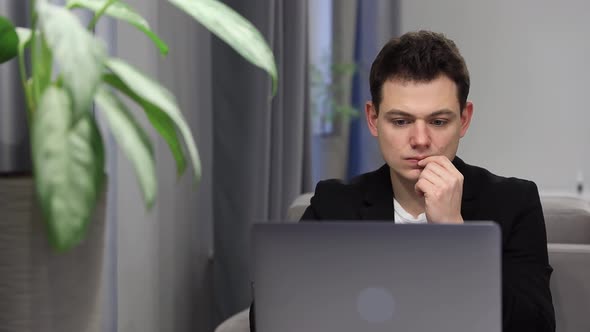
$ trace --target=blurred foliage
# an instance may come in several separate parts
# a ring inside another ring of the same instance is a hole
[[[325,124],[333,124],[339,120],[347,122],[350,118],[358,117],[360,113],[350,102],[350,97],[346,100],[343,100],[347,95],[350,96],[351,86],[351,82],[354,75],[358,70],[358,66],[354,63],[333,63],[328,56],[322,56],[320,62],[316,64],[312,63],[309,68],[310,78],[310,90],[311,94],[310,99],[314,120],[319,122],[320,127],[324,128]]]

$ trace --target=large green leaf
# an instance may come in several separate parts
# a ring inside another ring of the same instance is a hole
[[[118,59],[111,58],[105,62],[111,71],[139,96],[151,104],[158,107],[161,112],[166,114],[172,121],[182,136],[192,162],[196,181],[199,181],[201,177],[201,162],[199,158],[199,153],[192,133],[177,105],[175,100],[171,93],[163,87],[123,61]]]
[[[88,110],[90,106],[95,92],[100,82],[104,67],[104,60],[106,56],[104,45],[83,27],[75,15],[63,7],[53,5],[44,0],[37,0],[37,11],[41,30],[49,47],[52,51],[56,62],[59,66],[60,72],[63,77],[63,83],[73,99],[73,105],[76,112]]]
[[[217,0],[167,0],[194,18],[239,53],[247,60],[269,73],[272,78],[273,84],[273,94],[275,94],[277,85],[277,71],[273,53],[262,35],[251,23],[228,6]]]
[[[154,202],[157,190],[157,185],[155,164],[152,145],[148,137],[122,102],[106,88],[102,87],[98,91],[95,97],[96,103],[104,115],[115,138],[119,146],[135,167],[135,171],[143,191],[144,199],[148,207],[152,206]]]
[[[17,56],[18,46],[18,37],[13,24],[6,17],[0,16],[0,63],[3,63],[12,59]]]
[[[126,22],[134,26],[149,37],[164,56],[168,53],[168,47],[165,42],[150,29],[148,22],[128,5],[122,2],[118,1],[112,4],[106,9],[105,14],[112,17]],[[69,0],[66,7],[73,8],[85,8],[96,12],[100,11],[110,0]]]
[[[177,134],[177,130],[175,124],[168,115],[156,106],[146,100],[138,95],[131,89],[120,79],[115,75],[111,74],[107,74],[103,76],[103,81],[122,92],[133,100],[143,108],[149,120],[159,134],[161,135],[168,145],[175,160],[177,165],[177,174],[180,175],[186,170],[186,158],[180,141]]]
[[[102,193],[104,181],[104,166],[105,160],[103,142],[94,119],[90,112],[85,112],[75,116],[71,107],[70,97],[63,89],[51,86],[46,89],[41,99],[32,129],[32,149],[36,186],[40,201],[48,226],[50,241],[59,250],[67,250],[76,244],[83,238],[97,202]]]
[[[32,42],[34,45],[32,49],[32,82],[33,98],[35,103],[38,103],[45,89],[50,85],[52,77],[52,67],[53,60],[52,53],[42,35],[38,33],[34,33]]]
[[[106,62],[109,69],[140,97],[150,103],[156,106],[172,120],[182,136],[189,153],[193,166],[196,181],[200,181],[201,169],[201,165],[197,148],[192,133],[176,103],[174,98],[170,92],[128,64],[121,60],[112,58]]]
[[[32,35],[32,31],[30,29],[17,27],[16,30],[18,37],[19,42],[18,45],[19,69],[21,79],[25,93],[25,97],[27,102],[27,110],[30,120],[32,117],[31,113],[33,106],[31,86],[27,80],[28,80],[25,63],[25,54],[24,50],[30,43]]]

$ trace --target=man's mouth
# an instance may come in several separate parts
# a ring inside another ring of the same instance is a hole
[[[418,156],[414,157],[406,158],[406,160],[411,161],[415,161],[417,162],[422,160],[428,157],[426,156]]]
[[[418,165],[419,162],[427,157],[428,156],[417,156],[413,157],[405,158],[405,160],[410,168],[415,169],[423,169],[424,167]]]

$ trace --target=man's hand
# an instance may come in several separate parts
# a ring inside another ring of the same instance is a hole
[[[424,167],[415,186],[415,190],[425,198],[425,211],[428,222],[441,223],[450,223],[459,224],[463,223],[463,219],[461,215],[461,204],[463,188],[463,175],[458,171],[447,157],[443,156],[432,156],[419,161],[418,166]]]

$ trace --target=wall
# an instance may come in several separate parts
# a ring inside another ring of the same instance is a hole
[[[590,74],[590,42],[586,33],[590,30],[590,3],[582,0],[566,0],[558,2],[545,0],[497,1],[439,0],[404,0],[400,7],[402,32],[424,28],[443,32],[456,41],[468,64],[472,78],[470,98],[475,102],[475,112],[471,128],[461,144],[459,153],[466,161],[484,166],[499,174],[533,179],[543,191],[574,191],[577,171],[584,171],[587,180],[590,176],[589,130],[590,116],[587,102],[588,78]]]

